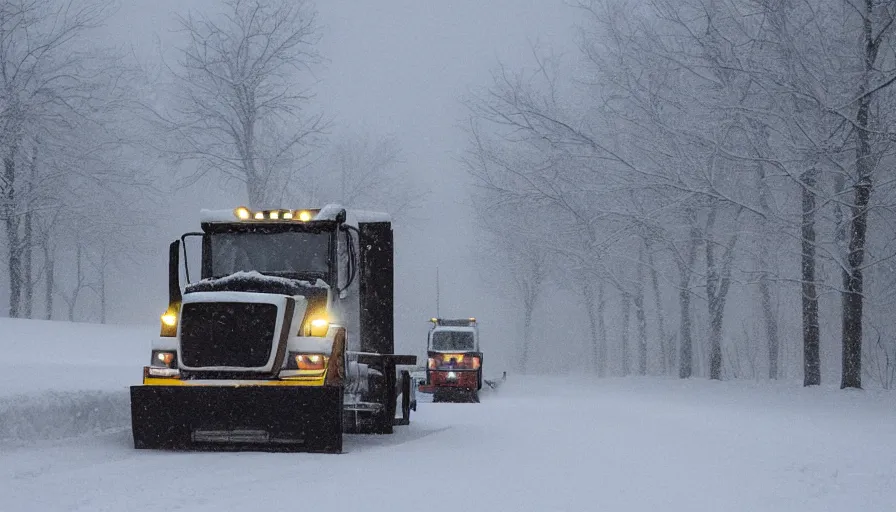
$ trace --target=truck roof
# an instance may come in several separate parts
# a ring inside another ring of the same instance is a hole
[[[477,328],[474,326],[436,326],[431,330],[436,331],[459,331],[478,332]]]
[[[267,222],[280,222],[287,223],[291,222],[334,221],[343,209],[346,213],[346,223],[353,225],[360,223],[391,222],[391,217],[389,213],[345,208],[337,204],[328,204],[321,208],[292,209],[282,208],[251,209],[241,206],[232,209],[220,210],[200,209],[200,223],[251,223],[260,220]],[[242,209],[248,212],[249,218],[240,218],[237,212]],[[308,212],[309,217],[305,219],[299,219],[299,212]],[[263,212],[277,212],[277,218],[272,218]],[[256,220],[255,215],[260,213],[264,216]]]

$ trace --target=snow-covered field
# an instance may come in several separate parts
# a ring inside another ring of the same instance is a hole
[[[138,382],[152,329],[0,320],[0,511],[171,511],[289,510],[452,511],[462,510],[613,511],[896,511],[896,394],[876,391],[842,392],[831,387],[805,390],[795,383],[714,382],[652,378],[592,380],[584,377],[510,377],[499,392],[484,396],[481,404],[421,404],[411,424],[392,436],[347,436],[343,455],[243,453],[185,453],[136,451],[131,446],[126,386]]]

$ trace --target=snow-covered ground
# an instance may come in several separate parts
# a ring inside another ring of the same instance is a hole
[[[831,387],[804,390],[796,383],[714,382],[652,378],[594,380],[583,377],[510,377],[500,391],[484,396],[481,404],[421,404],[409,427],[400,427],[394,436],[347,436],[343,455],[243,453],[199,453],[136,451],[131,446],[126,388],[139,379],[152,329],[91,326],[0,320],[0,419],[0,511],[130,511],[187,510],[204,511],[308,509],[390,511],[524,510],[617,511],[896,511],[896,394],[870,391],[843,392]]]
[[[100,390],[127,389],[128,385],[138,383],[142,377],[142,366],[150,361],[150,339],[158,336],[159,326],[132,327],[0,318],[0,363],[3,369],[0,373],[0,397],[25,393],[29,394],[54,390]]]

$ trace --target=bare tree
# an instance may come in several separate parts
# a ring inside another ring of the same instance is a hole
[[[9,316],[28,316],[32,314],[36,286],[43,271],[48,282],[55,279],[45,257],[42,270],[35,264],[36,246],[49,247],[53,232],[38,229],[39,225],[50,226],[42,219],[60,208],[78,209],[83,203],[85,185],[91,184],[93,194],[102,187],[126,182],[132,187],[135,183],[116,165],[110,165],[109,155],[115,155],[121,144],[121,136],[112,118],[125,104],[127,95],[127,71],[118,55],[95,45],[90,45],[90,52],[80,48],[89,43],[92,30],[103,23],[111,12],[109,2],[97,0],[9,0],[0,3],[0,148],[3,162],[3,174],[0,180],[0,217],[4,222],[10,297]]]
[[[358,208],[366,208],[389,212],[393,217],[406,223],[412,221],[412,212],[421,206],[429,192],[416,182],[414,175],[407,170],[398,139],[393,136],[378,137],[371,132],[354,132],[344,131],[338,135],[334,135],[334,140],[327,149],[328,155],[313,171],[314,178],[308,181],[317,187],[310,195],[311,200],[322,204],[326,202],[338,202]]]
[[[816,261],[815,250],[816,236],[815,225],[816,205],[814,189],[816,185],[816,172],[813,168],[803,174],[802,201],[802,221],[801,238],[802,252],[801,263],[802,307],[804,367],[804,386],[821,385],[820,338],[818,312],[818,297],[816,285]]]
[[[539,240],[532,238],[532,233],[520,219],[521,215],[506,218],[496,215],[495,206],[493,202],[475,202],[474,206],[479,217],[488,253],[498,257],[493,262],[493,274],[497,275],[496,284],[514,303],[520,314],[520,339],[517,366],[520,371],[528,370],[533,340],[533,321],[538,304],[544,294],[550,269],[549,260],[549,251]]]
[[[309,0],[226,0],[223,13],[192,14],[178,18],[181,30],[189,40],[181,49],[178,67],[169,67],[173,82],[175,107],[166,111],[148,106],[153,120],[164,136],[163,143],[153,145],[179,163],[190,162],[197,167],[189,176],[190,183],[209,173],[235,180],[245,185],[249,204],[258,207],[281,201],[288,192],[287,185],[310,164],[309,155],[324,125],[322,115],[310,113],[311,92],[299,85],[306,82],[312,67],[320,60],[315,48],[319,38],[315,11]]]
[[[857,95],[848,107],[855,107],[855,117],[850,113],[845,114],[851,121],[856,133],[854,197],[849,224],[849,247],[846,266],[843,270],[843,344],[841,388],[861,388],[861,378],[863,303],[863,266],[865,259],[869,207],[876,163],[879,157],[879,149],[874,146],[877,138],[875,115],[872,108],[876,94],[896,81],[896,73],[888,72],[881,61],[891,55],[890,45],[896,13],[896,7],[890,3],[877,0],[864,0],[859,9],[862,22],[862,68],[859,74]]]
[[[862,286],[865,274],[896,256],[889,237],[881,235],[895,220],[896,189],[889,180],[875,180],[875,170],[896,163],[892,146],[893,92],[892,3],[875,0],[823,0],[820,6],[786,0],[653,0],[638,4],[600,0],[580,0],[584,15],[580,41],[584,64],[574,76],[563,76],[564,66],[534,50],[532,68],[515,71],[499,67],[488,90],[470,103],[472,174],[487,187],[488,198],[508,217],[522,204],[550,210],[557,223],[533,236],[546,241],[570,276],[585,272],[590,282],[575,284],[589,313],[582,325],[598,341],[604,301],[594,298],[598,284],[612,284],[613,291],[605,296],[607,310],[635,316],[638,332],[638,370],[644,372],[652,347],[644,342],[651,317],[644,303],[644,286],[653,286],[660,359],[667,366],[663,319],[663,284],[678,297],[679,376],[692,377],[695,361],[708,362],[708,377],[757,375],[757,355],[765,350],[769,379],[785,375],[787,340],[780,338],[802,308],[805,384],[818,384],[823,362],[833,364],[819,332],[823,319],[843,315],[844,374],[857,386],[861,367],[863,301],[877,313],[888,300],[883,286]],[[734,329],[729,317],[743,315],[751,308],[725,308],[730,298],[756,301],[762,329]],[[819,287],[842,293],[842,308],[819,309]],[[629,317],[615,334],[622,345],[623,369],[628,365]],[[896,327],[876,320],[882,341],[896,337]],[[843,276],[843,288],[831,286],[830,264]],[[692,314],[693,298],[707,301],[707,310]],[[797,272],[780,261],[788,256],[801,263]],[[870,347],[885,361],[884,341]],[[633,268],[636,239],[644,253]],[[730,293],[754,285],[756,294]],[[706,332],[706,343],[694,343],[695,334]],[[865,34],[857,46],[855,34]]]

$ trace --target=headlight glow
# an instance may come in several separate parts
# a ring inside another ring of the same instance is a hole
[[[309,354],[291,353],[288,362],[288,369],[311,370],[322,370],[326,369],[328,358],[326,355],[320,354]]]
[[[315,318],[310,321],[309,325],[308,334],[311,336],[321,337],[326,335],[329,327],[329,323],[328,319],[324,318]]]
[[[152,355],[151,366],[155,367],[174,368],[176,367],[176,352],[167,350],[153,350]]]
[[[239,207],[233,211],[236,217],[241,220],[248,220],[251,215],[250,211],[245,207]]]
[[[172,327],[177,324],[177,317],[176,313],[170,312],[165,312],[161,317],[161,321],[166,325]]]
[[[310,221],[312,217],[311,213],[306,210],[300,211],[298,217],[300,221],[305,222]]]

